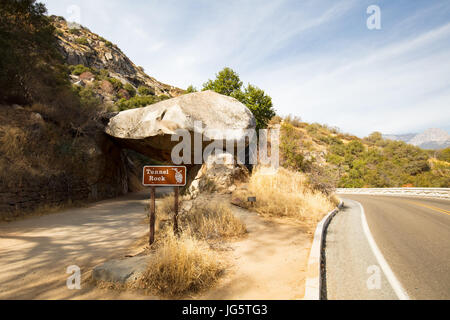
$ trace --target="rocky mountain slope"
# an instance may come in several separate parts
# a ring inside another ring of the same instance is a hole
[[[112,104],[122,98],[128,99],[132,96],[123,88],[127,86],[133,90],[137,91],[141,87],[146,88],[147,93],[154,96],[176,97],[184,93],[184,90],[175,87],[158,81],[145,73],[143,68],[135,65],[116,45],[82,26],[74,23],[68,23],[64,18],[60,17],[52,16],[53,25],[56,29],[56,35],[58,39],[59,50],[68,65],[71,66],[72,73],[71,78],[72,83],[83,86],[90,84],[95,80],[99,80],[96,84],[96,91],[100,96],[104,102]],[[119,80],[121,84],[121,88],[117,88],[116,83],[112,82],[118,91],[123,90],[118,95],[114,94],[114,88],[105,81],[112,78]],[[74,66],[78,66],[78,72],[73,72]]]
[[[441,129],[432,128],[427,130],[424,132],[417,135],[408,142],[413,145],[418,146],[425,149],[438,149],[445,148],[450,146],[450,136],[448,133]]]
[[[442,129],[432,128],[418,134],[416,133],[395,135],[391,134],[384,135],[382,136],[386,139],[397,141],[403,141],[407,143],[412,145],[417,146],[423,149],[435,150],[450,147],[450,135]]]

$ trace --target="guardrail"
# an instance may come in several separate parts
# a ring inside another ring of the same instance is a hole
[[[335,190],[337,194],[365,194],[380,195],[403,196],[408,196],[425,197],[446,199],[450,199],[450,188],[339,188]]]

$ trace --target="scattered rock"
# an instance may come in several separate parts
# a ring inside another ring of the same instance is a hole
[[[44,120],[41,114],[37,113],[33,113],[35,112],[31,113],[30,118],[34,123],[43,124],[44,122]]]
[[[75,85],[83,87],[85,86],[85,84],[83,80],[78,80],[80,81],[77,81],[73,84]]]
[[[106,80],[102,80],[102,82],[100,84],[100,88],[102,91],[103,92],[107,94],[113,94],[114,92],[114,87],[110,82]]]
[[[118,92],[118,96],[121,98],[125,98],[123,99],[129,100],[131,97],[128,91],[124,89],[120,89]]]
[[[84,72],[79,76],[80,80],[91,81],[95,80],[95,77],[91,72],[87,71],[85,72]]]
[[[128,258],[121,260],[112,260],[104,263],[95,267],[94,268],[92,274],[93,279],[99,281],[112,282],[125,283],[137,280],[145,271],[150,260],[151,256],[135,256],[137,257]]]

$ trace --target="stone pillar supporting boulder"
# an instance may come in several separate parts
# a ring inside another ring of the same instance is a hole
[[[249,177],[249,171],[244,165],[236,164],[235,158],[229,153],[224,152],[219,154],[211,154],[203,165],[199,169],[196,173],[195,177],[191,180],[186,193],[193,199],[203,192],[207,192],[232,193],[236,188],[237,184],[246,182]]]

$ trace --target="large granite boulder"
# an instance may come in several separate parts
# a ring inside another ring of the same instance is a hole
[[[248,129],[254,129],[256,124],[254,116],[248,108],[236,99],[210,91],[204,91],[184,95],[157,103],[143,108],[127,110],[119,113],[110,119],[104,131],[109,135],[113,137],[126,148],[135,150],[154,159],[163,161],[170,162],[172,148],[180,142],[171,140],[172,135],[176,134],[176,129],[185,129],[192,133],[202,134],[204,140],[222,140],[226,146],[226,141],[244,141]],[[203,148],[211,142],[203,142]],[[201,121],[201,126],[196,125]]]

